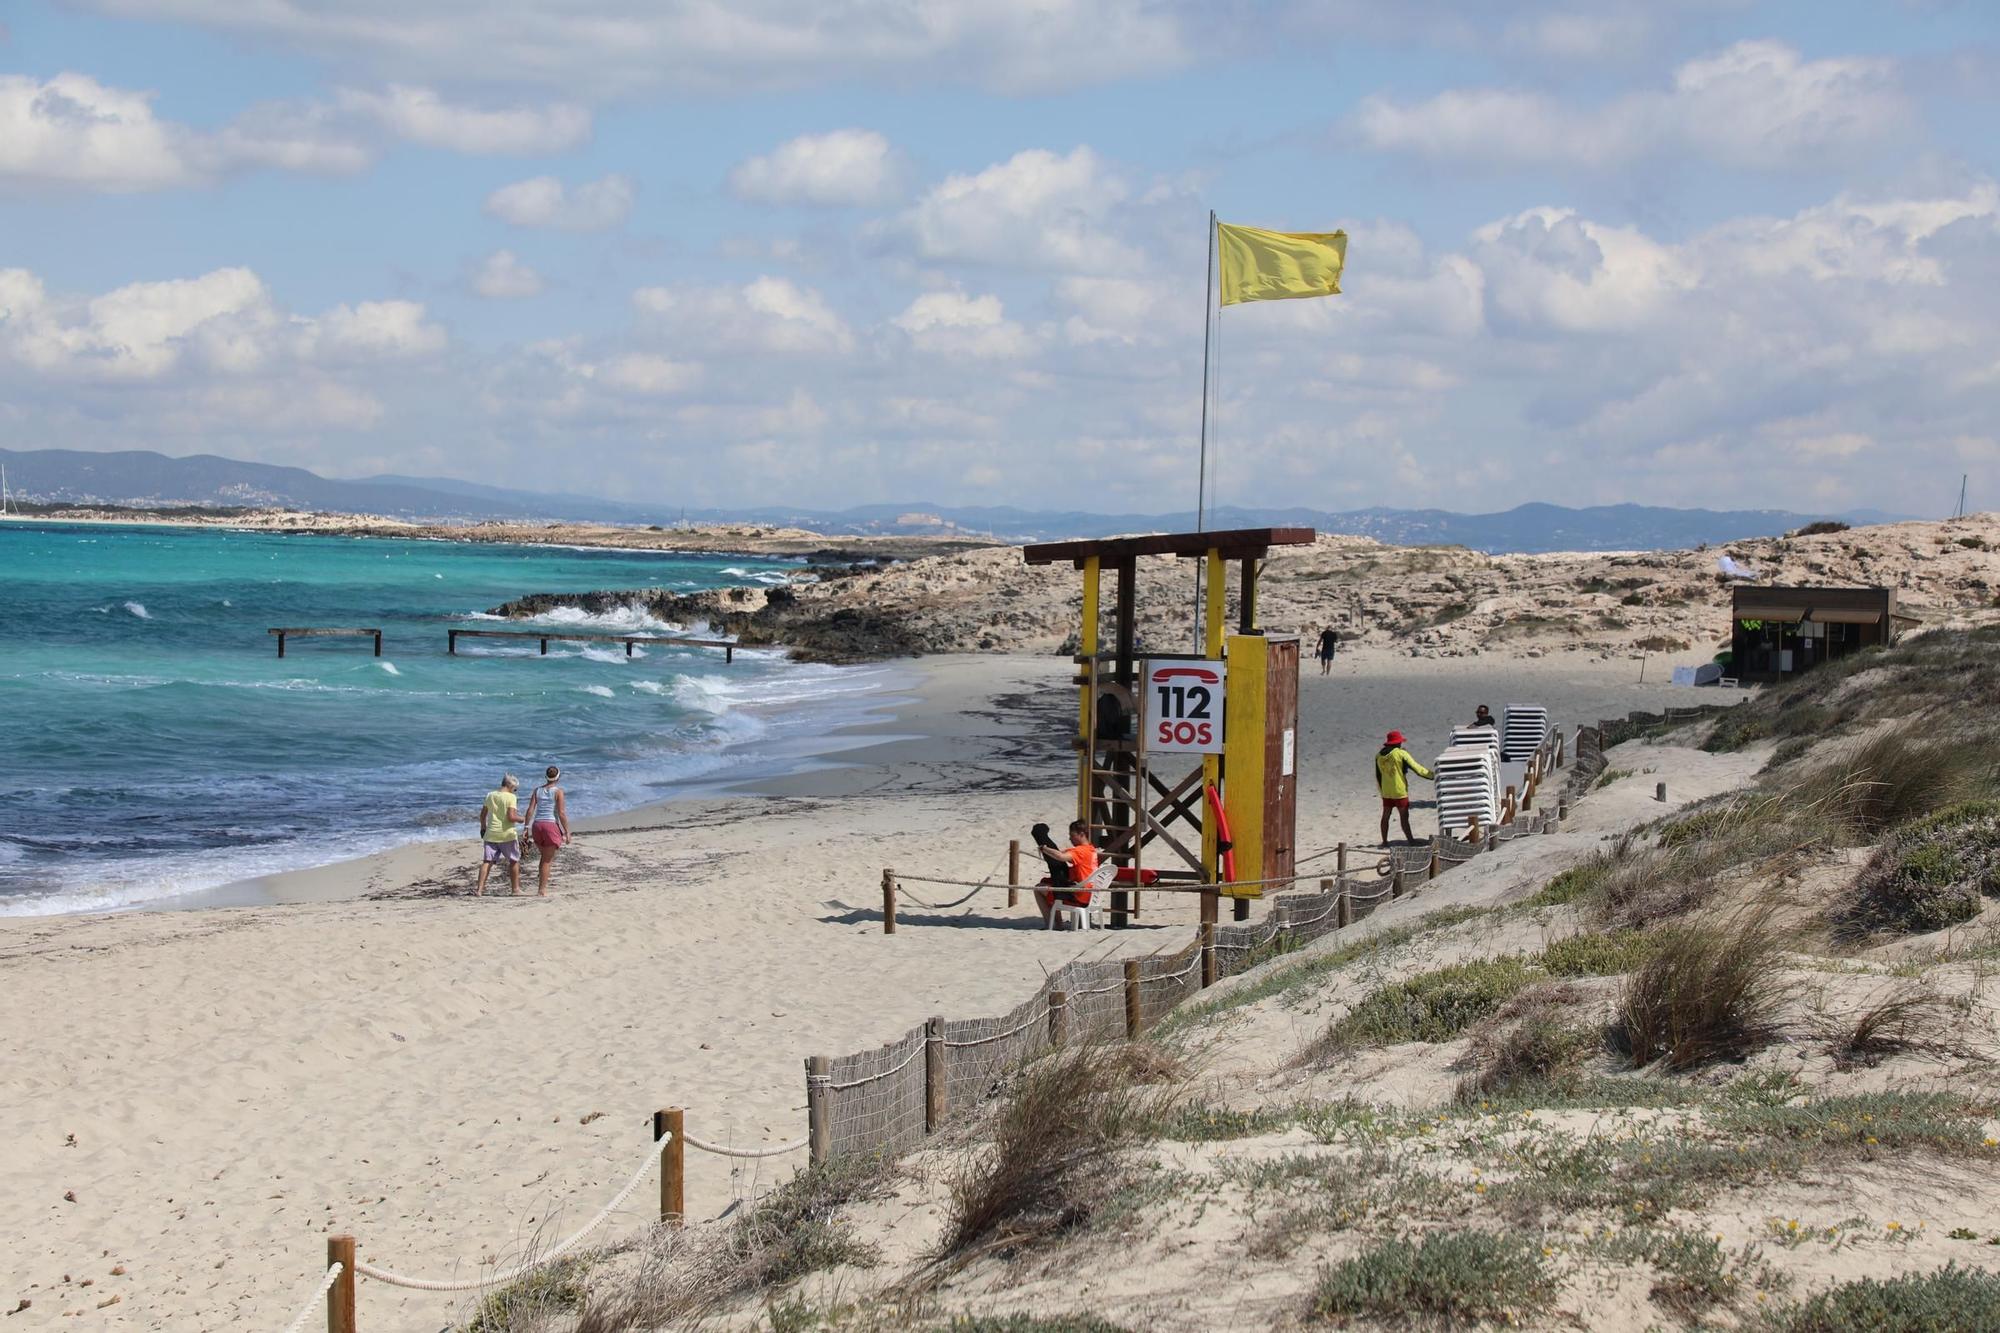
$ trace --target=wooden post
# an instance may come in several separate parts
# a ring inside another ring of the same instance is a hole
[[[824,1163],[828,1158],[830,1150],[830,1111],[827,1100],[830,1091],[831,1059],[825,1056],[813,1056],[806,1061],[809,1129],[809,1159],[814,1164]]]
[[[1352,900],[1346,889],[1344,881],[1340,883],[1339,896],[1336,903],[1336,922],[1338,928],[1344,929],[1352,925],[1353,921],[1352,910]]]
[[[1656,801],[1664,803],[1667,799],[1667,787],[1666,782],[1662,781],[1657,783],[1656,788]]]
[[[947,1115],[947,1082],[943,1031],[946,1020],[941,1016],[933,1016],[927,1020],[925,1054],[926,1094],[926,1134],[935,1134],[942,1125]]]
[[[283,659],[286,654],[286,635],[281,631],[277,637],[277,654],[278,658]]]
[[[733,664],[733,644],[725,644],[725,664]]]
[[[1250,904],[1248,898],[1239,895],[1232,898],[1233,905],[1232,914],[1234,920],[1240,921],[1248,920],[1250,913]]]
[[[1201,922],[1199,929],[1201,953],[1201,983],[1204,988],[1214,985],[1217,979],[1217,969],[1215,947],[1216,922]]]
[[[1021,849],[1019,839],[1009,841],[1008,880],[1009,887],[1007,898],[1007,906],[1012,907],[1018,906],[1018,894],[1020,883]]]
[[[675,1107],[656,1111],[654,1118],[654,1137],[658,1143],[664,1134],[670,1136],[661,1143],[660,1216],[663,1223],[676,1227],[684,1226],[684,1109]]]
[[[379,658],[382,654],[382,632],[378,629],[374,635],[374,657]]]
[[[882,873],[883,913],[883,933],[887,935],[896,933],[896,883],[893,870],[885,868]]]
[[[1136,1040],[1142,1029],[1142,1003],[1139,959],[1127,959],[1123,964],[1126,1031],[1127,1040]]]
[[[1430,855],[1427,865],[1426,880],[1433,880],[1441,873],[1441,860],[1439,840],[1439,835],[1433,835],[1431,840]]]
[[[456,655],[456,640],[458,636],[458,631],[451,629],[448,633],[448,655]]]
[[[626,639],[624,644],[625,650],[625,654],[628,659],[632,658],[634,647],[634,641],[630,639]]]
[[[548,650],[548,639],[544,637],[540,639],[540,655],[546,655]]]
[[[1344,888],[1347,872],[1347,844],[1343,841],[1337,844],[1336,855],[1336,878]]]
[[[337,1235],[328,1237],[326,1254],[328,1267],[337,1262],[343,1267],[327,1292],[327,1333],[356,1333],[356,1241],[352,1235]]]
[[[1065,990],[1052,990],[1049,995],[1049,1037],[1052,1048],[1061,1048],[1066,1044],[1068,1033],[1068,998]]]
[[[1569,797],[1565,795],[1558,798],[1557,816],[1559,821],[1566,821],[1569,816],[1569,808],[1570,804]]]
[[[1391,900],[1400,899],[1405,894],[1405,871],[1399,862],[1393,869],[1391,879]]]

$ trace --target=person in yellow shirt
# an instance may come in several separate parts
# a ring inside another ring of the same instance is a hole
[[[1403,747],[1406,739],[1400,731],[1393,730],[1387,733],[1386,742],[1375,758],[1375,777],[1382,802],[1381,821],[1381,844],[1388,845],[1390,816],[1392,809],[1400,815],[1402,833],[1405,841],[1416,842],[1410,823],[1409,812],[1410,802],[1406,771],[1414,771],[1424,779],[1434,779],[1434,773],[1423,766]]]
[[[499,788],[487,794],[479,813],[479,828],[482,846],[482,862],[479,870],[475,896],[484,895],[489,874],[495,862],[505,862],[508,866],[512,894],[521,894],[520,879],[519,816],[517,799],[518,779],[512,774],[505,774]]]

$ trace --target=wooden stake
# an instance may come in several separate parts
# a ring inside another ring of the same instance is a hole
[[[1215,947],[1216,922],[1201,922],[1199,929],[1199,935],[1201,951],[1201,982],[1203,989],[1212,986],[1217,981],[1217,971]]]
[[[1140,1034],[1142,1026],[1140,964],[1138,959],[1128,959],[1123,964],[1126,1029],[1127,1040],[1136,1040]]]
[[[1052,1048],[1061,1048],[1066,1044],[1068,1033],[1068,997],[1066,991],[1052,990],[1049,995],[1049,1037]]]
[[[1336,919],[1337,927],[1343,929],[1347,928],[1353,924],[1352,907],[1352,900],[1347,891],[1343,881],[1336,904]]]
[[[882,873],[883,915],[883,934],[890,935],[896,933],[896,883],[893,870],[885,868]]]
[[[941,1016],[934,1016],[927,1020],[925,1055],[926,1093],[926,1134],[934,1134],[943,1126],[947,1112],[947,1077],[945,1067],[945,1050],[943,1032],[946,1019]]]
[[[1438,834],[1431,838],[1430,856],[1427,866],[1427,880],[1434,880],[1441,872],[1441,860],[1439,840]]]
[[[811,1163],[819,1164],[827,1161],[830,1150],[830,1110],[827,1101],[830,1090],[831,1057],[813,1056],[806,1061],[808,1082],[809,1154]]]
[[[351,1234],[328,1237],[326,1254],[328,1267],[337,1262],[343,1266],[327,1293],[327,1333],[356,1333],[356,1240]]]
[[[664,1134],[672,1136],[661,1143],[660,1215],[663,1223],[675,1227],[684,1226],[684,1110],[680,1108],[667,1108],[655,1112],[654,1120],[654,1138],[658,1143]]]
[[[1007,906],[1012,907],[1018,906],[1018,891],[1021,881],[1020,877],[1021,863],[1021,848],[1019,839],[1009,841],[1008,884]]]
[[[1405,873],[1401,864],[1397,864],[1393,870],[1391,878],[1391,900],[1400,899],[1405,894]]]

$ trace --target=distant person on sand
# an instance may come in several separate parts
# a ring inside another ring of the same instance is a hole
[[[1337,652],[1338,635],[1330,626],[1323,629],[1319,637],[1318,646],[1318,656],[1322,676],[1330,674],[1330,668]]]
[[[1434,779],[1433,772],[1425,768],[1403,747],[1406,739],[1400,731],[1391,730],[1375,759],[1375,776],[1382,801],[1381,824],[1381,843],[1388,845],[1390,816],[1392,810],[1400,814],[1402,831],[1405,841],[1415,841],[1409,818],[1410,802],[1406,772],[1412,770],[1425,779]]]
[[[1090,841],[1088,826],[1082,821],[1073,821],[1068,827],[1069,847],[1058,847],[1051,837],[1047,824],[1036,824],[1031,831],[1039,850],[1050,865],[1050,885],[1055,889],[1087,881],[1098,870],[1099,852]],[[1067,905],[1088,906],[1090,892],[1060,894],[1038,889],[1035,893],[1036,902],[1046,925],[1057,902]]]
[[[517,802],[518,779],[511,773],[503,776],[501,786],[487,795],[479,813],[479,827],[482,846],[482,862],[479,870],[475,896],[483,896],[492,866],[501,861],[507,862],[512,893],[520,895],[520,856]]]
[[[524,819],[539,855],[539,896],[547,896],[552,867],[558,852],[569,840],[570,830],[564,794],[560,785],[560,769],[551,764],[546,770],[546,781],[531,793],[527,814]]]
[[[1498,720],[1491,714],[1489,706],[1482,704],[1477,707],[1475,717],[1469,725],[1473,727],[1490,727],[1497,730],[1499,726]]]

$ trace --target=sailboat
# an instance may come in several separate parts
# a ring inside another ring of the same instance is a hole
[[[0,465],[0,518],[8,515],[9,495],[5,478],[5,470],[4,465]],[[18,508],[14,511],[18,514]]]

